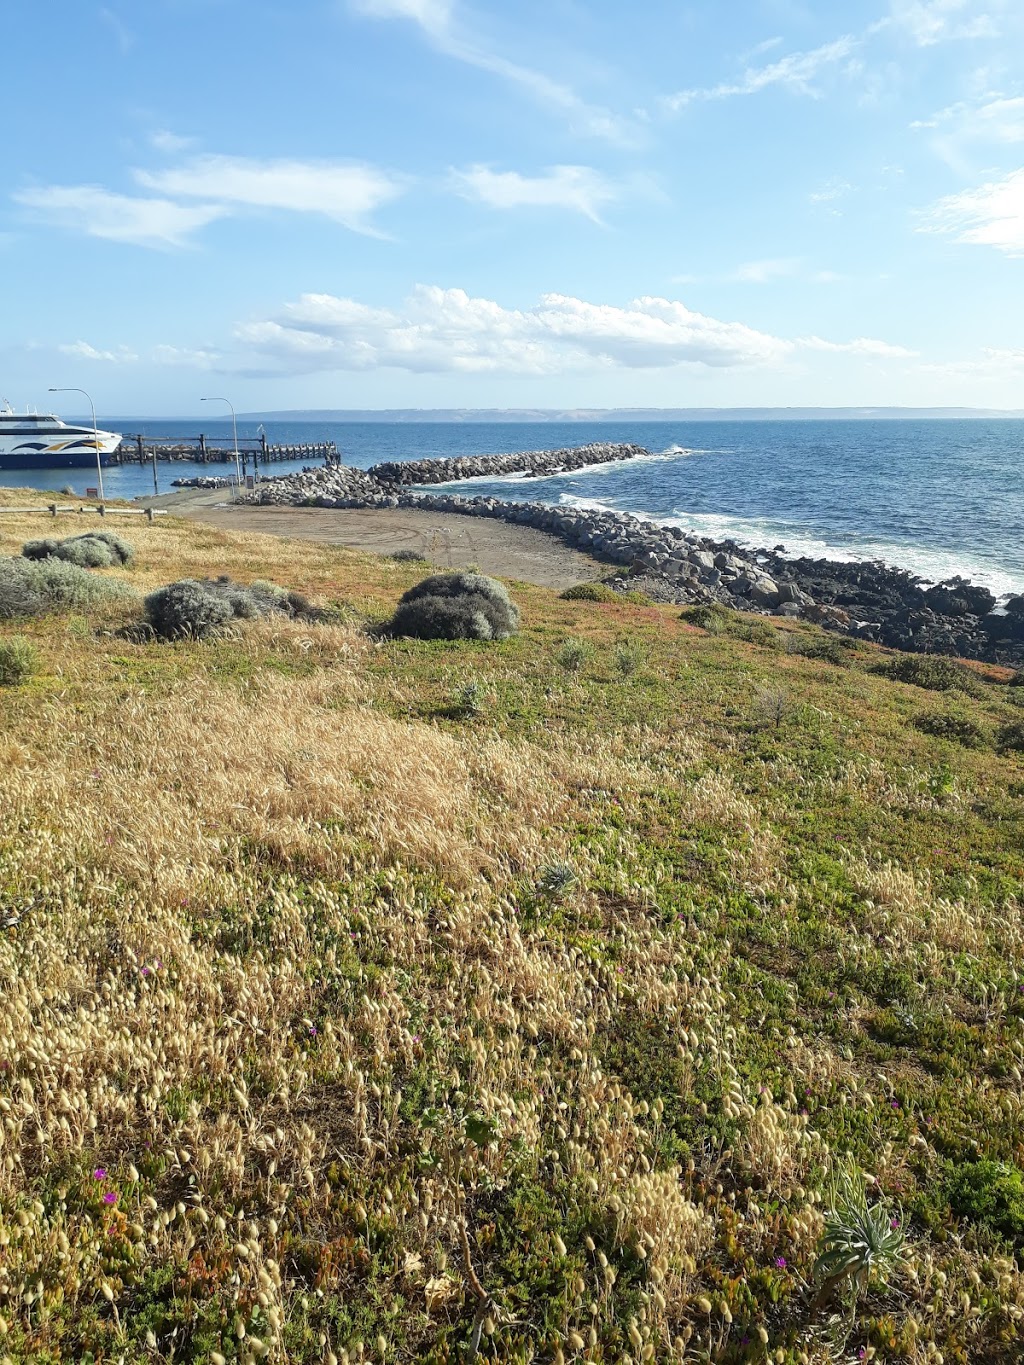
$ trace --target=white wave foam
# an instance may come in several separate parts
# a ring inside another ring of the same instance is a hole
[[[650,458],[675,458],[711,454],[729,454],[734,452],[727,448],[688,448],[673,444],[662,451],[654,454]]]
[[[559,502],[586,510],[614,513],[626,510],[639,519],[659,525],[676,526],[714,541],[731,540],[746,548],[769,548],[783,543],[788,558],[809,557],[845,562],[880,561],[890,566],[906,570],[929,583],[941,582],[957,575],[967,578],[974,584],[986,587],[998,598],[1024,592],[1024,573],[1005,569],[985,559],[952,551],[904,544],[866,540],[854,546],[839,544],[813,535],[793,523],[770,519],[748,519],[712,514],[688,513],[679,509],[670,517],[656,516],[637,510],[623,509],[598,500],[563,494]]]
[[[731,453],[725,450],[707,450],[674,446],[662,452],[649,452],[645,455],[607,461],[601,461],[570,470],[561,470],[543,474],[534,474],[524,471],[502,474],[485,474],[429,485],[430,487],[445,490],[463,485],[496,484],[525,481],[540,484],[552,479],[572,477],[678,459],[700,454]]]

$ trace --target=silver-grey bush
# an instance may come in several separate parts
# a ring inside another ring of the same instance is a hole
[[[161,639],[205,638],[226,626],[233,620],[251,620],[277,613],[314,620],[323,619],[327,614],[315,608],[300,594],[291,592],[272,583],[258,580],[249,585],[238,584],[226,576],[214,580],[182,580],[157,590],[145,599],[146,618],[154,633]]]
[[[39,615],[48,611],[64,609],[87,609],[103,601],[133,596],[132,590],[124,583],[95,576],[80,566],[55,557],[37,560],[14,556],[0,558],[0,619]]]
[[[503,584],[482,574],[466,572],[432,575],[405,593],[388,627],[391,635],[427,639],[457,639],[502,640],[515,633],[519,625],[519,613]]]

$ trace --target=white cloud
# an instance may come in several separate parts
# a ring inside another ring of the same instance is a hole
[[[149,142],[156,150],[170,154],[178,154],[186,150],[196,142],[194,138],[177,135],[168,130],[157,130],[150,135]]]
[[[100,8],[98,12],[99,17],[108,27],[111,31],[122,55],[126,55],[135,45],[136,39],[135,35],[125,24],[115,12],[108,8]]]
[[[552,167],[543,175],[530,177],[514,172],[496,172],[485,166],[477,165],[466,170],[451,172],[451,182],[456,191],[465,198],[477,200],[495,208],[543,207],[567,209],[578,212],[596,222],[600,222],[599,209],[619,197],[618,189],[596,171],[585,166],[561,165]]]
[[[137,361],[139,357],[136,353],[125,347],[120,347],[117,351],[103,350],[98,349],[82,339],[73,343],[59,344],[56,349],[61,353],[75,358],[112,363],[129,363]]]
[[[1024,96],[1009,97],[990,92],[976,101],[962,101],[944,108],[927,119],[914,121],[910,126],[915,131],[928,131],[933,134],[932,145],[937,152],[950,166],[967,173],[966,151],[972,143],[1009,146],[1024,141]]]
[[[216,352],[210,350],[176,347],[165,344],[154,346],[150,359],[157,364],[172,367],[185,367],[212,368],[221,358]]]
[[[779,86],[793,93],[814,97],[820,94],[813,83],[823,71],[849,59],[861,45],[861,39],[851,35],[846,35],[808,52],[792,53],[766,66],[747,69],[739,81],[721,83],[715,86],[682,90],[663,99],[663,107],[675,113],[693,102],[715,100],[756,94],[772,86]]]
[[[813,337],[794,342],[693,311],[677,300],[643,296],[624,307],[594,303],[561,294],[545,294],[534,308],[510,309],[490,299],[472,297],[462,290],[418,285],[400,309],[382,309],[328,294],[308,294],[283,308],[276,317],[239,326],[235,338],[255,357],[246,369],[265,374],[361,371],[392,367],[418,373],[495,373],[546,375],[571,371],[665,369],[689,364],[715,368],[781,364],[801,349],[841,351],[861,356],[904,357],[914,354],[901,347],[866,338],[834,343]]]
[[[731,278],[737,282],[762,284],[797,275],[800,269],[800,260],[795,258],[775,258],[748,262],[738,265]]]
[[[135,171],[135,179],[144,187],[170,195],[201,198],[224,205],[239,205],[323,214],[353,230],[372,234],[373,230],[367,220],[374,210],[402,194],[403,186],[397,178],[370,165],[286,160],[265,161],[219,155],[206,155],[163,171]]]
[[[226,209],[222,205],[210,203],[186,206],[164,198],[139,198],[113,193],[94,185],[52,186],[16,191],[13,196],[14,200],[45,222],[116,242],[163,248],[186,246],[191,233],[226,215]]]
[[[531,68],[520,65],[482,47],[461,32],[454,18],[454,7],[450,0],[349,0],[355,13],[378,19],[408,19],[418,24],[433,47],[444,55],[499,77],[526,90],[540,102],[565,114],[576,131],[622,145],[635,141],[634,132],[626,122],[606,109],[588,104],[570,88]]]
[[[287,371],[354,370],[394,367],[417,372],[493,372],[537,374],[618,366],[633,369],[668,367],[688,363],[719,367],[778,361],[789,351],[787,343],[740,324],[723,322],[688,310],[682,303],[643,297],[625,308],[593,304],[563,295],[545,294],[535,308],[508,309],[492,300],[471,297],[462,290],[418,285],[400,311],[370,308],[353,300],[327,295],[306,295],[284,308],[277,318],[240,327],[237,338],[262,354],[272,367]]]
[[[452,8],[451,0],[353,0],[353,8],[359,13],[379,19],[404,18],[413,20],[428,30],[443,31],[450,21]]]
[[[918,46],[930,46],[943,41],[997,36],[998,31],[992,14],[987,9],[979,10],[974,0],[892,0],[890,12],[892,23],[905,32]]]
[[[817,351],[889,358],[915,358],[919,353],[915,351],[877,339],[863,337],[854,339],[848,342],[834,342],[815,336],[799,338],[798,345],[806,349]]]
[[[951,234],[958,242],[991,246],[1012,256],[1024,256],[1024,167],[996,181],[940,199],[927,216],[921,230]]]

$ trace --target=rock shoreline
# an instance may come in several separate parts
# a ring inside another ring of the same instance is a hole
[[[629,513],[562,507],[537,501],[515,502],[487,496],[468,497],[454,492],[412,492],[409,485],[519,472],[541,475],[649,454],[641,446],[601,444],[571,450],[381,464],[368,471],[335,465],[265,480],[244,500],[263,505],[305,505],[337,509],[407,508],[497,519],[545,531],[619,569],[609,581],[612,588],[640,589],[658,601],[689,605],[716,602],[736,610],[805,619],[842,634],[909,651],[950,654],[1014,666],[1024,665],[1024,594],[998,607],[992,592],[959,578],[931,586],[907,571],[877,563],[786,557],[782,548],[754,550],[641,519]]]

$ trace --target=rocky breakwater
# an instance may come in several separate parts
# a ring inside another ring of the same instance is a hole
[[[264,481],[250,500],[262,503],[339,508],[406,508],[498,519],[544,531],[620,569],[609,581],[614,588],[642,590],[657,601],[689,605],[715,602],[739,611],[805,619],[834,631],[903,650],[944,653],[1018,666],[1024,664],[1024,594],[998,607],[990,591],[957,578],[933,586],[905,571],[874,563],[786,558],[781,546],[772,551],[741,548],[731,541],[715,542],[679,527],[659,525],[625,513],[557,506],[538,501],[514,502],[486,496],[468,497],[452,492],[417,492],[379,476],[379,465],[374,472],[333,466]]]
[[[255,492],[247,495],[245,500],[261,505],[299,505],[342,508],[398,507],[400,490],[397,485],[384,483],[366,471],[345,466],[331,465],[270,478],[262,478]]]
[[[171,487],[205,490],[218,490],[232,487],[232,480],[225,477],[213,476],[197,476],[186,478],[178,478],[171,481]]]
[[[649,456],[651,452],[635,444],[599,442],[568,449],[469,456],[449,459],[429,459],[382,463],[372,467],[368,472],[383,482],[407,486],[445,483],[480,477],[499,477],[520,473],[533,477],[542,477],[578,470],[589,466]]]

